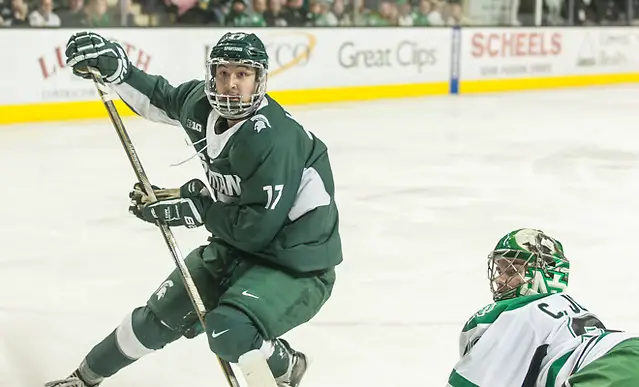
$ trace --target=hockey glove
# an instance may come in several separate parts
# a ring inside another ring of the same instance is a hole
[[[146,193],[141,183],[138,182],[134,185],[133,190],[129,192],[129,197],[131,200],[131,206],[140,206],[151,203],[156,201],[180,197],[180,189],[165,189],[152,185],[152,188],[155,195],[156,200],[152,200],[152,198],[148,195]]]
[[[91,32],[81,32],[72,35],[67,44],[65,54],[67,59],[65,64],[73,68],[73,74],[86,79],[91,79],[91,75],[87,71],[87,67],[93,67],[99,70],[105,83],[112,83],[119,84],[125,79],[129,72],[131,67],[130,61],[127,55],[123,49],[118,43],[110,41],[95,33]]]
[[[180,226],[184,226],[188,228],[195,228],[204,224],[204,214],[211,199],[210,194],[204,183],[197,179],[193,179],[179,188],[179,197],[172,196],[162,199],[158,197],[158,201],[151,203],[144,204],[141,202],[130,207],[130,212],[139,218],[147,222],[154,223],[158,221],[171,227]],[[178,190],[161,190],[159,191],[174,192]]]

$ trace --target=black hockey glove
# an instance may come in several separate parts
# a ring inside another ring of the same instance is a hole
[[[129,73],[131,66],[128,56],[120,45],[92,32],[82,32],[72,35],[67,44],[65,52],[67,66],[72,67],[74,75],[87,79],[91,79],[91,75],[86,71],[87,67],[93,67],[99,70],[105,83],[112,83],[117,84],[122,82]]]
[[[158,196],[158,201],[151,203],[148,197],[142,193],[141,195],[134,189],[130,195],[133,201],[132,205],[129,209],[131,213],[143,220],[154,224],[158,221],[171,227],[180,226],[184,226],[188,228],[195,228],[204,224],[204,214],[211,198],[208,190],[203,182],[198,179],[193,179],[177,189],[171,190],[154,189],[154,192],[160,192],[165,193],[162,197]],[[144,197],[147,198],[145,202]]]

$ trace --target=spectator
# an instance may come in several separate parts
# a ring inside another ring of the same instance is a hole
[[[420,0],[418,11],[414,15],[414,26],[441,26],[445,24],[440,13],[435,9],[435,5],[429,0]]]
[[[394,17],[394,5],[388,1],[384,0],[379,3],[378,13],[371,13],[368,17],[367,25],[372,26],[387,26],[398,25]]]
[[[243,0],[232,0],[231,5],[231,9],[227,14],[224,21],[224,26],[243,26],[247,24],[249,16],[246,11],[246,5]]]
[[[314,0],[311,4],[311,18],[313,26],[320,26],[325,27],[331,25],[329,19],[329,6],[326,0]]]
[[[10,20],[12,17],[12,12],[10,4],[7,0],[0,0],[0,27],[10,26]]]
[[[61,21],[61,25],[64,27],[78,27],[83,25],[86,23],[85,19],[86,15],[84,11],[84,0],[67,0],[67,5],[61,8],[56,11]]]
[[[113,21],[115,25],[118,25],[132,27],[136,27],[137,23],[135,19],[135,15],[132,11],[132,0],[118,0],[118,3],[116,7],[113,11]],[[124,10],[124,18],[122,14]]]
[[[588,0],[575,0],[574,7],[574,12],[572,16],[573,20],[573,25],[594,25],[597,18],[596,11],[595,13],[594,3]],[[571,15],[570,14],[569,4],[565,2],[562,14],[563,14],[566,19],[570,19]]]
[[[167,7],[175,9],[177,24],[200,25],[204,25],[208,24],[219,25],[223,24],[226,16],[220,1],[216,0],[205,1],[193,0],[166,0]]]
[[[414,26],[414,20],[413,16],[412,7],[409,1],[405,0],[401,0],[398,4],[398,26]]]
[[[2,26],[28,26],[29,24],[27,18],[29,6],[22,0],[11,0],[9,7],[6,7],[1,11],[0,16],[3,20],[2,22]]]
[[[446,25],[451,26],[467,26],[472,24],[470,20],[464,15],[463,10],[462,4],[456,2],[449,4],[449,9],[450,11],[446,21]]]
[[[41,0],[40,7],[29,14],[29,25],[33,27],[61,27],[61,21],[58,15],[53,12],[53,0]]]
[[[308,26],[311,18],[303,6],[303,0],[286,0],[287,8],[283,12],[283,16],[286,21],[288,26],[294,27]]]
[[[249,15],[246,9],[246,5],[243,0],[232,0],[231,9],[227,15],[225,19],[225,26],[248,27],[261,27],[265,26],[265,23],[263,17],[255,15]]]
[[[287,27],[287,22],[285,18],[282,9],[282,5],[280,0],[268,0],[268,10],[264,14],[264,19],[268,27]]]
[[[613,24],[619,24],[623,22],[626,18],[625,12],[626,8],[625,2],[621,2],[618,0],[595,0],[591,2],[593,2],[597,15],[597,22],[604,25]]]
[[[112,25],[111,22],[111,17],[106,0],[90,0],[86,11],[87,15],[86,21],[88,26],[93,27],[103,27]]]
[[[348,13],[353,16],[353,24],[357,26],[363,26],[367,25],[370,12],[365,6],[364,0],[350,0],[350,5]]]
[[[331,10],[326,15],[328,26],[352,26],[352,21],[350,15],[345,12],[344,0],[334,0],[332,4]]]
[[[253,0],[252,4],[253,8],[253,16],[255,25],[257,26],[266,27],[266,22],[264,19],[264,14],[267,10],[267,0]]]

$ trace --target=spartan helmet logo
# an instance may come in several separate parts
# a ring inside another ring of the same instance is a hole
[[[262,130],[266,128],[271,128],[270,123],[267,118],[263,115],[259,114],[252,117],[251,117],[250,121],[254,122],[254,130],[259,133]]]

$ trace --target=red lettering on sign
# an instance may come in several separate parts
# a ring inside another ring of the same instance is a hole
[[[474,34],[471,38],[471,55],[476,58],[487,57],[526,57],[555,56],[560,54],[562,50],[562,35],[559,33],[535,32],[507,32],[503,33],[492,33],[488,34],[478,33]]]
[[[38,60],[42,75],[44,79],[47,79],[53,75],[56,74],[58,69],[62,69],[66,67],[63,51],[62,47],[59,46],[54,48],[55,60],[54,58],[53,63],[47,60],[45,56],[38,57]],[[51,60],[51,58],[48,59]]]
[[[135,66],[144,71],[148,71],[149,65],[151,60],[151,56],[143,50],[139,50],[138,53],[137,60],[135,64]]]

